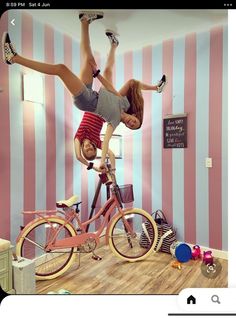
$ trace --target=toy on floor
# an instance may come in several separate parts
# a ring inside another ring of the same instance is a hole
[[[202,258],[201,249],[199,245],[195,245],[194,247],[193,245],[192,258],[192,259],[197,260],[198,258],[200,259]]]
[[[213,261],[214,263],[213,258],[212,251],[204,251],[203,254],[203,263],[205,263],[205,265],[213,265]]]
[[[179,262],[183,263],[188,262],[192,257],[192,252],[190,247],[185,243],[180,242],[176,241],[177,242],[172,243],[170,247],[170,251],[173,257],[174,256]]]
[[[174,268],[181,270],[182,269],[182,265],[181,262],[177,261],[175,261],[171,263],[171,266]]]

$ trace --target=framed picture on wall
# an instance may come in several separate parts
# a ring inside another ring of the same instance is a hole
[[[187,148],[187,113],[182,113],[184,114],[179,114],[173,115],[175,114],[165,116],[163,119],[163,144],[164,148]]]

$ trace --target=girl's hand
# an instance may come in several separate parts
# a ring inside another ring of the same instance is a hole
[[[97,172],[102,172],[100,168],[100,167],[93,166],[93,169]]]
[[[93,73],[96,73],[97,71],[97,65],[95,59],[93,59],[95,58],[91,59],[90,58],[89,63],[92,69]]]
[[[101,162],[99,168],[102,173],[106,173],[108,170],[106,164]]]

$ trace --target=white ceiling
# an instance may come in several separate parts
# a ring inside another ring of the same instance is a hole
[[[179,37],[192,32],[199,32],[207,30],[213,26],[223,24],[227,24],[227,10],[161,10],[157,9],[147,10],[129,10],[111,9],[107,10],[98,9],[104,11],[104,18],[93,22],[90,26],[90,35],[92,48],[103,56],[106,54],[109,47],[109,43],[104,32],[107,27],[116,30],[120,35],[120,43],[117,54],[132,50],[137,50],[148,45],[154,45],[159,43],[166,39]],[[73,10],[26,10],[38,20],[53,26],[56,29],[71,36],[80,42],[80,23],[78,17],[79,9]]]

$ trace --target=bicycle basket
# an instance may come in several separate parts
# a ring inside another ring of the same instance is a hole
[[[133,186],[132,184],[129,184],[125,185],[119,186],[119,190],[120,196],[122,203],[129,203],[134,201]]]

